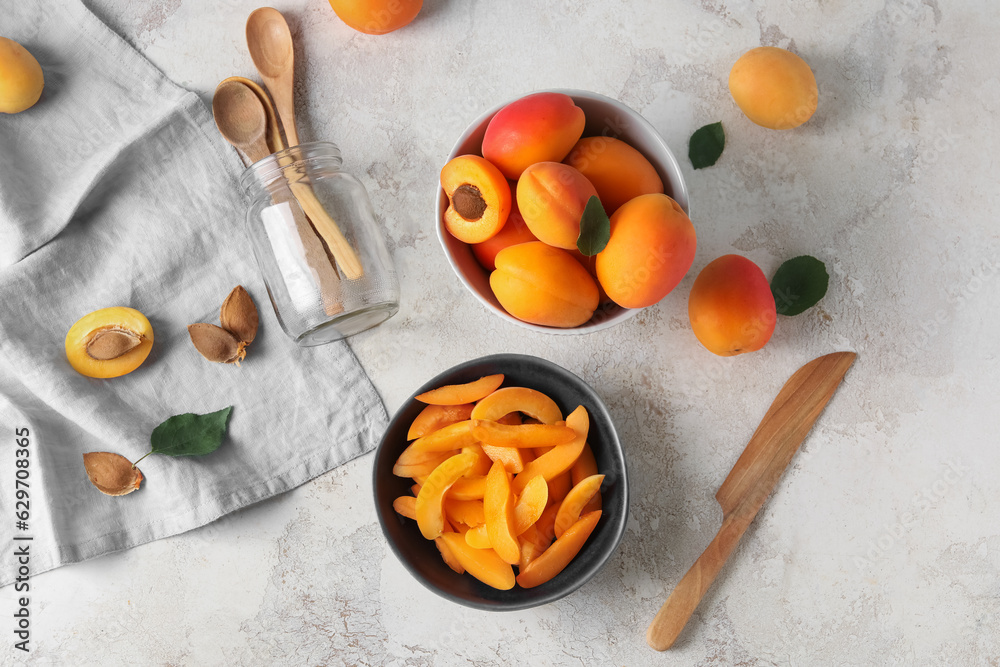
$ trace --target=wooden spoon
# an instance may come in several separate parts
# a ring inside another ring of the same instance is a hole
[[[263,103],[252,89],[240,81],[226,80],[219,84],[213,98],[213,115],[219,131],[227,141],[240,150],[254,163],[271,155],[266,143],[267,115]],[[315,273],[324,310],[329,316],[344,311],[340,300],[340,282],[338,274],[329,260],[321,242],[299,206],[290,205],[296,229],[302,242],[306,262]]]
[[[292,37],[286,21],[278,10],[268,7],[261,7],[250,14],[246,26],[246,37],[251,58],[275,102],[289,146],[299,145],[295,121],[293,89],[294,77],[294,54]],[[364,270],[357,253],[344,236],[336,222],[327,212],[309,184],[304,182],[301,176],[288,179],[291,190],[323,239],[344,275],[350,279],[358,279],[364,276]]]
[[[294,75],[294,54],[292,37],[286,21],[278,10],[268,7],[261,7],[250,14],[246,26],[246,38],[252,60],[273,98],[282,122],[289,146],[299,145],[295,120],[293,91]]]
[[[270,155],[266,141],[267,119],[265,108],[251,88],[238,81],[227,80],[220,83],[215,92],[212,103],[213,115],[219,131],[226,140],[241,151],[254,163]]]
[[[264,107],[267,118],[267,141],[269,149],[273,153],[278,152],[287,148],[281,134],[281,130],[274,107],[268,94],[261,86],[251,79],[239,76],[231,76],[221,82],[237,81],[252,89],[260,100]]]

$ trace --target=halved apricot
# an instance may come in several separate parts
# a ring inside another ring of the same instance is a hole
[[[80,374],[94,378],[110,378],[122,376],[138,368],[149,355],[153,342],[153,329],[147,318],[137,310],[127,307],[108,307],[89,313],[73,324],[65,337],[65,352],[70,365]]]
[[[444,222],[447,229],[453,236],[466,243],[479,243],[487,240],[499,232],[505,224],[511,208],[511,193],[509,184],[499,169],[482,157],[474,155],[461,155],[449,161],[442,170],[440,176],[441,184],[449,199],[449,204],[444,214]]]
[[[439,405],[458,405],[475,402],[486,397],[498,388],[503,382],[504,374],[495,374],[480,378],[472,382],[461,384],[443,386],[417,395],[415,399],[424,403]]]

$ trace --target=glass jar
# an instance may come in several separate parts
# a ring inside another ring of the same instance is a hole
[[[329,142],[312,142],[286,149],[252,164],[244,173],[240,182],[249,202],[247,214],[248,233],[280,326],[298,345],[311,346],[338,340],[380,324],[398,311],[399,289],[397,277],[365,188],[352,174],[341,171],[342,161],[339,149]]]

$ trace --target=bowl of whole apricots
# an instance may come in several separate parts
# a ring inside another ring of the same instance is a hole
[[[538,606],[566,596],[587,582],[607,563],[623,537],[628,514],[628,479],[623,449],[610,416],[599,396],[578,376],[549,361],[527,355],[499,354],[461,363],[425,383],[396,411],[375,453],[373,483],[377,516],[389,545],[406,569],[423,585],[443,597],[463,605],[484,610],[507,611]]]
[[[656,130],[638,113],[616,100],[588,91],[548,90],[532,93],[493,108],[474,121],[458,139],[441,173],[437,199],[437,234],[449,262],[461,282],[486,307],[500,317],[533,330],[558,334],[580,334],[607,328],[658,302],[680,282],[693,262],[697,236],[688,215],[688,195],[678,162]]]

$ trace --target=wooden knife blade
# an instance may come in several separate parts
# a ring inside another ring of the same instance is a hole
[[[819,415],[823,410],[856,357],[854,352],[837,352],[820,357],[799,368],[783,386],[716,495],[723,510],[723,525],[708,547],[684,576],[656,615],[647,632],[647,643],[659,652],[672,646],[745,531],[758,512]]]

